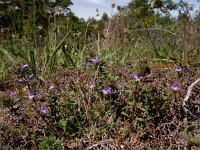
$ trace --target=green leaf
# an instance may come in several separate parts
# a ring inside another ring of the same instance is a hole
[[[51,60],[54,56],[58,51],[68,36],[69,36],[70,32],[67,34],[66,34],[56,47],[51,57]]]
[[[66,127],[67,121],[63,119],[61,119],[60,121],[59,119],[58,125],[61,127]]]
[[[195,130],[196,126],[195,125],[191,125],[187,127],[186,127],[183,132],[181,136],[183,139],[188,140],[190,139],[189,132],[193,132],[191,131]]]
[[[122,113],[121,111],[121,114],[129,118],[130,117],[127,113],[123,111]]]
[[[120,134],[123,136],[125,136],[127,131],[126,130],[125,128],[120,128]]]
[[[191,132],[196,129],[196,125],[191,125],[187,127],[186,127],[181,136],[183,139],[187,141],[191,144],[199,148],[200,148],[200,137],[191,137],[193,136],[189,135],[189,132]]]
[[[60,49],[63,50],[63,46],[65,41],[70,34],[70,32],[67,34],[66,34],[58,44],[51,55],[50,60],[50,74],[52,72],[53,68],[54,65],[56,61],[56,57],[55,57],[58,52]],[[71,58],[70,61],[72,61]]]
[[[128,105],[134,107],[136,104],[135,100],[130,102],[129,101]]]
[[[29,56],[30,54],[30,63],[31,65],[30,66],[33,71],[33,72],[36,77],[36,64],[35,55],[34,51],[30,51]]]
[[[138,118],[136,119],[140,122],[144,122],[146,120],[142,118]]]
[[[11,60],[9,61],[14,62],[15,61],[12,55],[13,54],[10,54],[7,50],[2,47],[0,47],[0,52],[1,52],[5,55],[7,56],[8,60]]]
[[[142,107],[140,107],[140,111],[141,110],[144,112],[148,112],[146,108]]]

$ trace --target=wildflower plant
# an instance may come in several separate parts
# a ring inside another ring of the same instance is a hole
[[[47,109],[46,109],[42,107],[41,109],[40,107],[40,112],[43,114],[47,114]]]
[[[135,81],[135,99],[137,99],[137,96],[139,87],[139,83],[140,81],[141,83],[142,75],[137,73],[132,73],[131,76]]]
[[[21,68],[25,70],[25,69],[29,69],[29,68],[28,64],[23,64],[22,62],[21,67]]]
[[[35,79],[35,75],[33,74],[32,74],[28,76],[30,80],[34,80]]]
[[[105,95],[109,95],[113,93],[113,89],[111,87],[107,87],[102,89],[102,93]]]
[[[19,84],[22,84],[26,82],[27,81],[23,78],[20,78],[18,81]]]
[[[177,82],[174,82],[171,86],[172,91],[173,90],[175,97],[175,101],[178,102],[179,96],[178,92],[181,88],[181,84]]]
[[[177,66],[175,70],[178,72],[181,72],[182,71],[182,67],[181,66]]]
[[[136,82],[138,82],[142,79],[142,75],[138,74],[134,74],[133,77],[134,78]]]
[[[30,100],[34,100],[32,99],[36,96],[32,93],[29,93],[28,95],[28,99]]]
[[[174,91],[179,91],[181,87],[180,83],[176,82],[171,85],[171,89]]]
[[[176,69],[175,69],[178,75],[178,77],[181,77],[182,73],[182,67],[181,66],[177,66]]]
[[[51,91],[55,91],[56,90],[56,86],[54,84],[50,86],[49,89]]]
[[[10,95],[8,96],[12,97],[16,95],[14,91],[10,91]]]
[[[99,62],[99,58],[97,56],[93,56],[91,60],[93,64],[98,64]]]

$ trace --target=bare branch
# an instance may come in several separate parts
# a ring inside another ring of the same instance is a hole
[[[183,120],[185,126],[187,126],[188,121],[187,118],[189,112],[188,107],[189,107],[188,104],[189,99],[192,93],[192,90],[195,85],[199,82],[200,82],[200,78],[199,78],[189,86],[187,93],[183,101],[182,106],[185,113],[185,116]]]

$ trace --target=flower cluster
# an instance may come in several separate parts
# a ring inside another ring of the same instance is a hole
[[[131,76],[132,77],[138,82],[142,79],[142,75],[140,74],[135,73],[131,74]]]
[[[171,85],[171,89],[174,91],[178,91],[181,87],[180,83],[176,82]]]
[[[94,64],[98,64],[99,62],[99,58],[96,56],[92,57],[92,60],[91,60]]]
[[[107,87],[103,89],[102,88],[102,92],[104,95],[108,95],[113,93],[113,89],[111,87]]]

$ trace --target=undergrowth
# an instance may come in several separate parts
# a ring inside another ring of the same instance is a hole
[[[199,34],[198,29],[199,21],[188,18],[189,14],[188,7],[184,4],[185,15],[182,19],[171,18],[171,22],[176,24],[164,25],[149,27],[143,18],[143,24],[134,29],[125,26],[123,12],[112,16],[105,24],[105,30],[99,30],[100,23],[93,24],[94,20],[89,20],[80,31],[74,30],[70,24],[70,19],[64,23],[64,27],[60,28],[60,17],[52,14],[53,21],[48,27],[48,33],[38,41],[38,37],[33,40],[27,35],[12,34],[1,41],[0,50],[1,57],[0,72],[0,149],[84,149],[88,150],[97,149],[180,149],[195,147],[199,148],[198,130],[199,126],[199,91],[200,84],[195,85],[187,105],[189,111],[185,112],[183,101],[189,86],[199,77]],[[188,128],[184,121],[185,117],[187,121]]]

